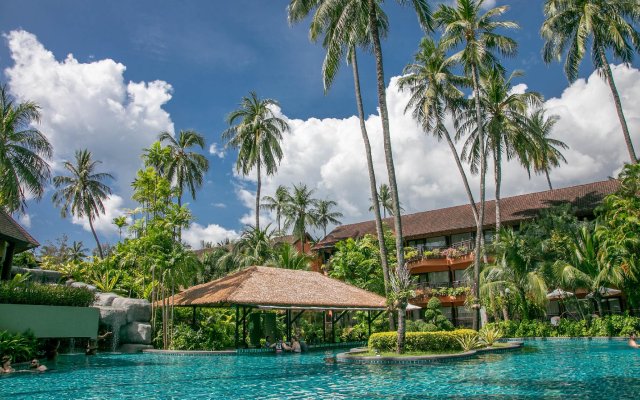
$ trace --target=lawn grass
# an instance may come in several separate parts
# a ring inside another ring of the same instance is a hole
[[[448,355],[454,355],[464,353],[460,350],[458,351],[440,351],[418,352],[406,352],[402,354],[399,354],[395,352],[383,352],[377,353],[373,351],[369,351],[361,353],[349,354],[349,357],[373,357],[377,356],[386,357],[406,357],[425,356]]]

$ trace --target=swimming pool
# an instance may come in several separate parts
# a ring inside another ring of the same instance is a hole
[[[640,351],[629,348],[624,341],[592,340],[567,340],[528,341],[524,350],[508,353],[482,355],[474,359],[420,366],[352,365],[326,364],[323,358],[336,352],[320,352],[297,355],[254,355],[209,357],[201,356],[172,356],[145,354],[133,355],[61,356],[56,370],[42,374],[16,374],[0,377],[0,398],[23,399],[137,399],[141,398],[174,399],[264,398],[269,399],[338,398],[403,398],[407,399],[431,397],[464,398],[508,397],[553,398],[579,397],[584,398],[638,398],[640,391]]]

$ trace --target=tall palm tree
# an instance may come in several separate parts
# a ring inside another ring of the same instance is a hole
[[[249,226],[242,234],[239,240],[233,246],[233,250],[230,254],[235,265],[243,266],[264,265],[273,257],[273,231],[267,226],[264,230]],[[219,266],[227,264],[229,260],[222,258],[218,262]]]
[[[319,200],[313,198],[314,190],[301,183],[293,186],[293,191],[291,195],[289,203],[284,210],[286,228],[293,228],[293,235],[301,241],[303,250],[306,241],[307,231],[307,227],[317,225],[317,221],[315,211]]]
[[[73,262],[78,262],[82,261],[87,258],[87,253],[88,249],[84,247],[83,241],[73,241],[71,246],[69,247],[68,254],[68,261]]]
[[[579,65],[585,54],[590,40],[592,58],[594,66],[609,85],[614,101],[631,162],[638,162],[624,114],[620,98],[607,57],[608,50],[616,58],[627,64],[631,63],[634,53],[640,50],[640,35],[635,28],[640,21],[640,3],[636,0],[545,0],[544,11],[546,18],[541,29],[541,34],[545,42],[543,49],[543,60],[548,63],[555,59],[560,60],[566,52],[564,68],[565,74],[571,83],[578,78]]]
[[[539,108],[532,113],[528,118],[527,124],[532,131],[535,142],[535,150],[529,154],[530,158],[529,163],[536,174],[544,173],[550,190],[553,190],[549,172],[551,168],[560,166],[561,162],[567,163],[560,149],[568,149],[568,147],[564,142],[550,137],[552,131],[554,126],[559,119],[556,115],[546,116],[544,108]]]
[[[122,215],[121,216],[115,217],[112,221],[114,225],[118,228],[119,234],[120,239],[122,239],[122,229],[129,224],[127,222],[126,216]]]
[[[514,40],[495,31],[501,29],[513,29],[519,27],[516,23],[509,21],[499,21],[495,19],[507,11],[508,7],[504,6],[492,8],[481,14],[482,0],[457,0],[457,7],[442,5],[434,16],[437,22],[444,30],[441,40],[441,45],[445,51],[462,45],[461,50],[451,56],[453,61],[462,64],[466,74],[471,78],[474,97],[475,113],[479,142],[484,144],[484,125],[480,102],[480,87],[479,78],[481,70],[493,66],[498,68],[499,62],[494,52],[504,55],[514,55],[518,46]],[[485,151],[480,151],[480,192],[474,261],[474,287],[473,294],[475,298],[479,298],[480,263],[485,207],[485,182],[486,156]],[[476,310],[474,314],[473,325],[475,329],[479,328],[479,304],[473,304]]]
[[[290,194],[288,188],[283,185],[279,185],[276,190],[274,196],[264,196],[262,199],[263,203],[260,207],[269,211],[276,211],[276,221],[278,225],[278,235],[282,234],[282,230],[281,219],[284,209],[289,202],[290,198]]]
[[[149,146],[150,147],[143,150],[142,160],[143,159],[145,166],[153,168],[157,172],[160,177],[165,177],[170,160],[172,156],[170,147],[163,147],[160,141],[156,141]]]
[[[4,84],[0,88],[0,205],[6,212],[25,211],[27,194],[33,194],[39,201],[44,193],[44,187],[50,178],[50,168],[46,160],[52,156],[52,147],[46,137],[31,125],[40,121],[40,108],[36,103],[28,101],[16,104],[15,100],[9,94]]]
[[[474,111],[467,112],[466,119],[462,124],[463,128],[471,132],[463,149],[463,158],[469,161],[471,165],[471,171],[477,173],[479,169],[480,155],[481,148],[491,153],[493,158],[495,191],[495,218],[496,232],[501,229],[500,201],[502,166],[503,154],[508,160],[516,156],[522,164],[528,168],[529,154],[534,153],[536,144],[533,137],[534,133],[528,125],[528,116],[529,107],[539,107],[542,102],[542,97],[538,92],[512,93],[511,80],[523,74],[519,71],[514,71],[509,78],[505,79],[503,72],[496,68],[492,68],[483,72],[480,81],[480,103],[484,117],[485,143],[480,143]]]
[[[170,157],[166,166],[167,174],[167,179],[171,181],[176,180],[178,195],[178,205],[182,206],[182,196],[186,185],[193,199],[196,200],[196,190],[202,186],[204,176],[209,168],[209,162],[205,156],[193,151],[189,151],[190,148],[197,147],[204,148],[205,142],[204,137],[198,133],[192,130],[182,131],[181,129],[177,139],[168,132],[162,132],[159,136],[159,141],[164,142],[169,142],[167,146],[170,152]]]
[[[282,138],[282,133],[290,130],[287,122],[274,114],[272,107],[278,106],[278,102],[272,99],[260,99],[253,90],[248,96],[243,97],[239,108],[228,115],[227,121],[230,126],[227,130],[223,132],[222,137],[226,142],[226,147],[234,148],[239,150],[238,158],[236,164],[236,170],[247,176],[255,166],[256,170],[257,183],[256,190],[256,229],[259,230],[260,197],[261,183],[261,167],[265,167],[267,175],[273,175],[276,171],[283,154],[280,145]]]
[[[322,227],[325,238],[327,234],[326,229],[327,225],[332,224],[336,225],[341,223],[340,222],[339,218],[343,217],[342,213],[338,211],[331,211],[338,204],[332,200],[317,200],[316,207],[314,212],[315,216],[315,222],[318,227]]]
[[[61,214],[64,219],[69,213],[78,218],[87,217],[100,257],[104,258],[103,250],[94,228],[93,223],[98,216],[105,213],[104,201],[110,196],[112,190],[102,181],[114,178],[110,173],[96,172],[97,166],[102,162],[92,160],[91,152],[85,149],[75,151],[75,164],[65,160],[63,167],[69,172],[71,176],[55,176],[52,180],[57,191],[52,195],[52,200],[56,206],[61,207]]]
[[[393,203],[391,193],[388,185],[383,183],[379,186],[377,201],[379,207],[383,213],[383,218],[387,219],[386,218],[387,213],[393,217]],[[376,203],[372,201],[372,205],[370,206],[369,211],[373,211]],[[399,210],[404,211],[401,205]]]
[[[405,113],[411,109],[413,118],[419,122],[425,133],[431,133],[439,140],[446,139],[463,182],[476,224],[478,220],[478,213],[475,201],[464,169],[454,141],[445,124],[446,113],[451,114],[456,122],[464,102],[464,94],[458,87],[468,85],[468,80],[464,77],[455,75],[452,71],[454,64],[453,60],[447,57],[442,48],[432,38],[426,37],[421,40],[419,49],[414,58],[414,62],[405,67],[403,76],[399,81],[400,88],[404,90],[406,88],[410,91],[411,97],[405,109]]]
[[[271,259],[267,263],[268,266],[272,266],[278,268],[298,270],[308,270],[313,257],[297,251],[294,246],[289,243],[282,243],[275,248]]]

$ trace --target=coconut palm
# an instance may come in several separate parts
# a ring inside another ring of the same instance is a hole
[[[288,243],[283,243],[275,247],[271,260],[267,261],[267,265],[278,268],[298,270],[307,270],[309,269],[312,258],[306,254],[298,252],[295,247]]]
[[[230,126],[221,136],[226,142],[226,147],[234,148],[239,150],[236,166],[237,171],[247,176],[255,166],[257,179],[256,194],[256,229],[259,230],[260,199],[261,181],[261,168],[265,167],[267,175],[273,175],[276,171],[283,154],[280,145],[282,138],[282,133],[289,130],[289,126],[285,120],[274,115],[273,107],[278,107],[278,102],[271,99],[260,99],[253,90],[248,96],[243,97],[240,108],[230,113],[226,119]]]
[[[71,262],[78,262],[82,261],[87,258],[87,253],[88,249],[84,247],[83,241],[73,241],[71,246],[69,247],[67,260]]]
[[[481,293],[485,298],[488,293],[502,292],[508,289],[517,296],[522,319],[528,319],[529,315],[530,303],[542,307],[546,302],[547,284],[539,265],[529,257],[523,256],[528,245],[525,240],[511,229],[503,229],[496,234],[500,236],[500,241],[496,245],[496,264],[487,266],[483,271]]]
[[[159,142],[168,142],[167,148],[169,149],[170,155],[166,167],[166,177],[170,182],[175,179],[177,189],[178,205],[182,206],[182,197],[185,187],[188,188],[192,198],[196,200],[196,190],[202,186],[204,176],[209,168],[209,162],[205,156],[193,151],[189,151],[190,148],[197,147],[204,148],[205,141],[203,136],[196,132],[191,130],[183,131],[181,129],[177,139],[168,132],[164,132],[159,135]]]
[[[632,164],[638,161],[632,142],[620,99],[607,56],[607,51],[624,63],[631,63],[634,53],[640,50],[640,35],[635,28],[640,20],[640,3],[636,0],[545,0],[544,11],[546,18],[541,29],[541,34],[545,42],[543,49],[543,58],[546,63],[566,57],[564,66],[565,74],[571,83],[578,78],[579,66],[586,52],[590,41],[591,53],[594,66],[609,85],[611,90],[627,148]]]
[[[561,162],[567,163],[560,149],[568,149],[568,147],[564,142],[550,137],[552,131],[555,124],[559,119],[556,115],[546,116],[544,108],[539,108],[532,113],[528,118],[527,124],[532,131],[535,144],[534,151],[528,153],[530,158],[528,163],[533,169],[535,173],[539,174],[544,173],[550,190],[553,190],[549,172],[551,168],[560,166]]]
[[[16,103],[12,96],[10,96],[4,84],[0,88],[0,205],[6,212],[25,211],[27,195],[32,194],[38,201],[43,196],[45,184],[50,180],[50,169],[46,159],[52,157],[52,147],[45,136],[31,125],[40,121],[40,107],[33,102]]]
[[[157,141],[148,146],[150,147],[143,150],[142,160],[143,159],[145,166],[153,168],[157,172],[159,177],[165,177],[170,160],[172,156],[171,153],[171,149],[168,147],[163,147],[159,141]]]
[[[364,107],[363,107],[357,58],[357,48],[370,48],[371,42],[371,36],[369,32],[369,5],[367,0],[328,1],[312,0],[292,0],[288,8],[289,20],[294,23],[303,19],[317,8],[312,20],[310,31],[310,39],[316,42],[323,33],[323,46],[327,50],[322,69],[322,74],[325,91],[329,89],[340,66],[343,58],[351,64],[354,80],[355,99],[358,112],[361,133],[365,150],[369,178],[371,199],[378,199],[376,178],[373,163],[371,147],[365,121]],[[386,293],[388,294],[390,285],[389,280],[388,256],[385,244],[382,221],[379,204],[373,201],[374,218]],[[378,34],[385,36],[388,24],[387,18],[382,9],[378,7],[377,14]],[[390,327],[393,328],[393,318],[390,314]]]
[[[92,160],[91,152],[86,149],[75,151],[75,164],[65,160],[62,167],[69,172],[71,176],[55,176],[52,180],[57,191],[52,195],[52,200],[56,206],[61,207],[61,214],[64,219],[70,213],[78,218],[86,217],[97,246],[100,257],[104,258],[103,250],[96,233],[93,223],[98,216],[105,213],[104,201],[110,196],[111,190],[103,181],[114,178],[110,173],[96,172],[97,166],[102,162]]]
[[[301,183],[293,186],[293,191],[287,205],[284,210],[285,224],[285,229],[293,228],[293,235],[301,241],[303,250],[306,241],[307,233],[307,227],[317,225],[315,211],[319,200],[313,199],[314,190]]]
[[[316,207],[313,213],[315,214],[315,222],[316,226],[323,228],[323,231],[325,238],[327,234],[326,229],[327,225],[332,224],[336,225],[340,224],[339,218],[343,217],[342,213],[338,211],[332,211],[332,208],[336,207],[337,203],[332,200],[317,200]]]
[[[491,67],[499,67],[498,59],[494,52],[507,56],[515,54],[517,46],[516,41],[495,31],[501,29],[513,29],[519,27],[516,23],[509,21],[500,21],[496,19],[506,12],[509,7],[503,6],[492,8],[481,14],[480,7],[484,1],[466,0],[457,0],[456,7],[441,5],[439,9],[434,16],[438,24],[443,27],[444,32],[441,38],[441,45],[444,51],[461,45],[462,49],[450,57],[453,61],[462,65],[466,74],[470,76],[473,90],[477,133],[480,143],[484,143],[484,125],[480,102],[480,86],[479,79],[481,70]],[[481,151],[480,156],[480,194],[476,235],[476,248],[474,260],[474,297],[479,298],[480,259],[485,207],[485,151]],[[475,310],[473,324],[474,329],[479,329],[479,305],[474,304]]]
[[[478,222],[478,213],[475,201],[464,169],[453,139],[445,124],[445,118],[447,114],[453,115],[455,122],[464,103],[464,94],[458,87],[468,85],[468,80],[464,77],[453,74],[454,61],[447,57],[442,49],[432,38],[426,37],[421,40],[419,49],[414,58],[414,62],[405,67],[403,76],[399,81],[400,89],[409,89],[411,97],[405,109],[405,113],[411,110],[413,118],[419,122],[425,133],[431,133],[439,140],[446,139],[457,166],[465,188],[475,221]]]
[[[273,253],[273,232],[268,226],[263,230],[250,226],[241,234],[241,238],[233,245],[233,249],[231,253],[235,265],[242,266],[265,265],[268,260],[272,259]],[[221,266],[226,264],[230,261],[226,259],[221,259],[218,262]]]
[[[388,184],[381,184],[378,191],[378,197],[377,195],[379,209],[381,209],[383,213],[383,218],[387,219],[386,218],[387,213],[393,217],[393,203],[391,193]],[[372,202],[372,206],[370,206],[369,211],[374,211],[375,203],[376,202]],[[404,211],[401,205],[399,210]]]
[[[511,80],[523,74],[519,71],[514,71],[507,80],[504,75],[497,67],[483,72],[480,81],[480,103],[484,118],[485,143],[480,142],[474,112],[470,109],[463,118],[462,129],[470,132],[463,149],[463,158],[470,162],[472,172],[477,173],[479,169],[480,157],[480,149],[483,148],[492,155],[494,168],[495,196],[495,217],[496,231],[501,230],[500,205],[501,181],[503,154],[508,161],[515,156],[523,165],[528,166],[529,154],[534,153],[536,145],[533,131],[528,125],[529,120],[527,116],[530,107],[539,107],[542,102],[542,96],[536,92],[517,93],[512,91]]]
[[[278,234],[282,233],[281,217],[284,209],[289,202],[290,194],[288,188],[282,185],[279,185],[276,190],[274,196],[264,196],[262,199],[263,203],[260,207],[269,211],[276,213],[276,221],[278,225]]]

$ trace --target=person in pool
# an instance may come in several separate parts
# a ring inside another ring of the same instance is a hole
[[[43,372],[47,370],[48,369],[46,366],[39,363],[39,360],[34,358],[30,363],[30,370],[34,372]]]
[[[295,353],[301,353],[301,346],[299,341],[297,337],[295,335],[293,338],[292,336],[292,341],[291,343],[290,350]]]
[[[11,373],[16,371],[11,367],[11,357],[7,355],[4,355],[1,360],[0,373]]]
[[[630,339],[629,337],[628,345],[633,348],[637,349],[640,348],[640,347],[636,341],[636,339],[635,334],[631,334]]]
[[[283,342],[281,338],[278,338],[275,343],[274,342],[271,346],[271,348],[274,348],[276,353],[281,353],[285,350],[287,350],[288,351],[292,349],[284,342]]]

